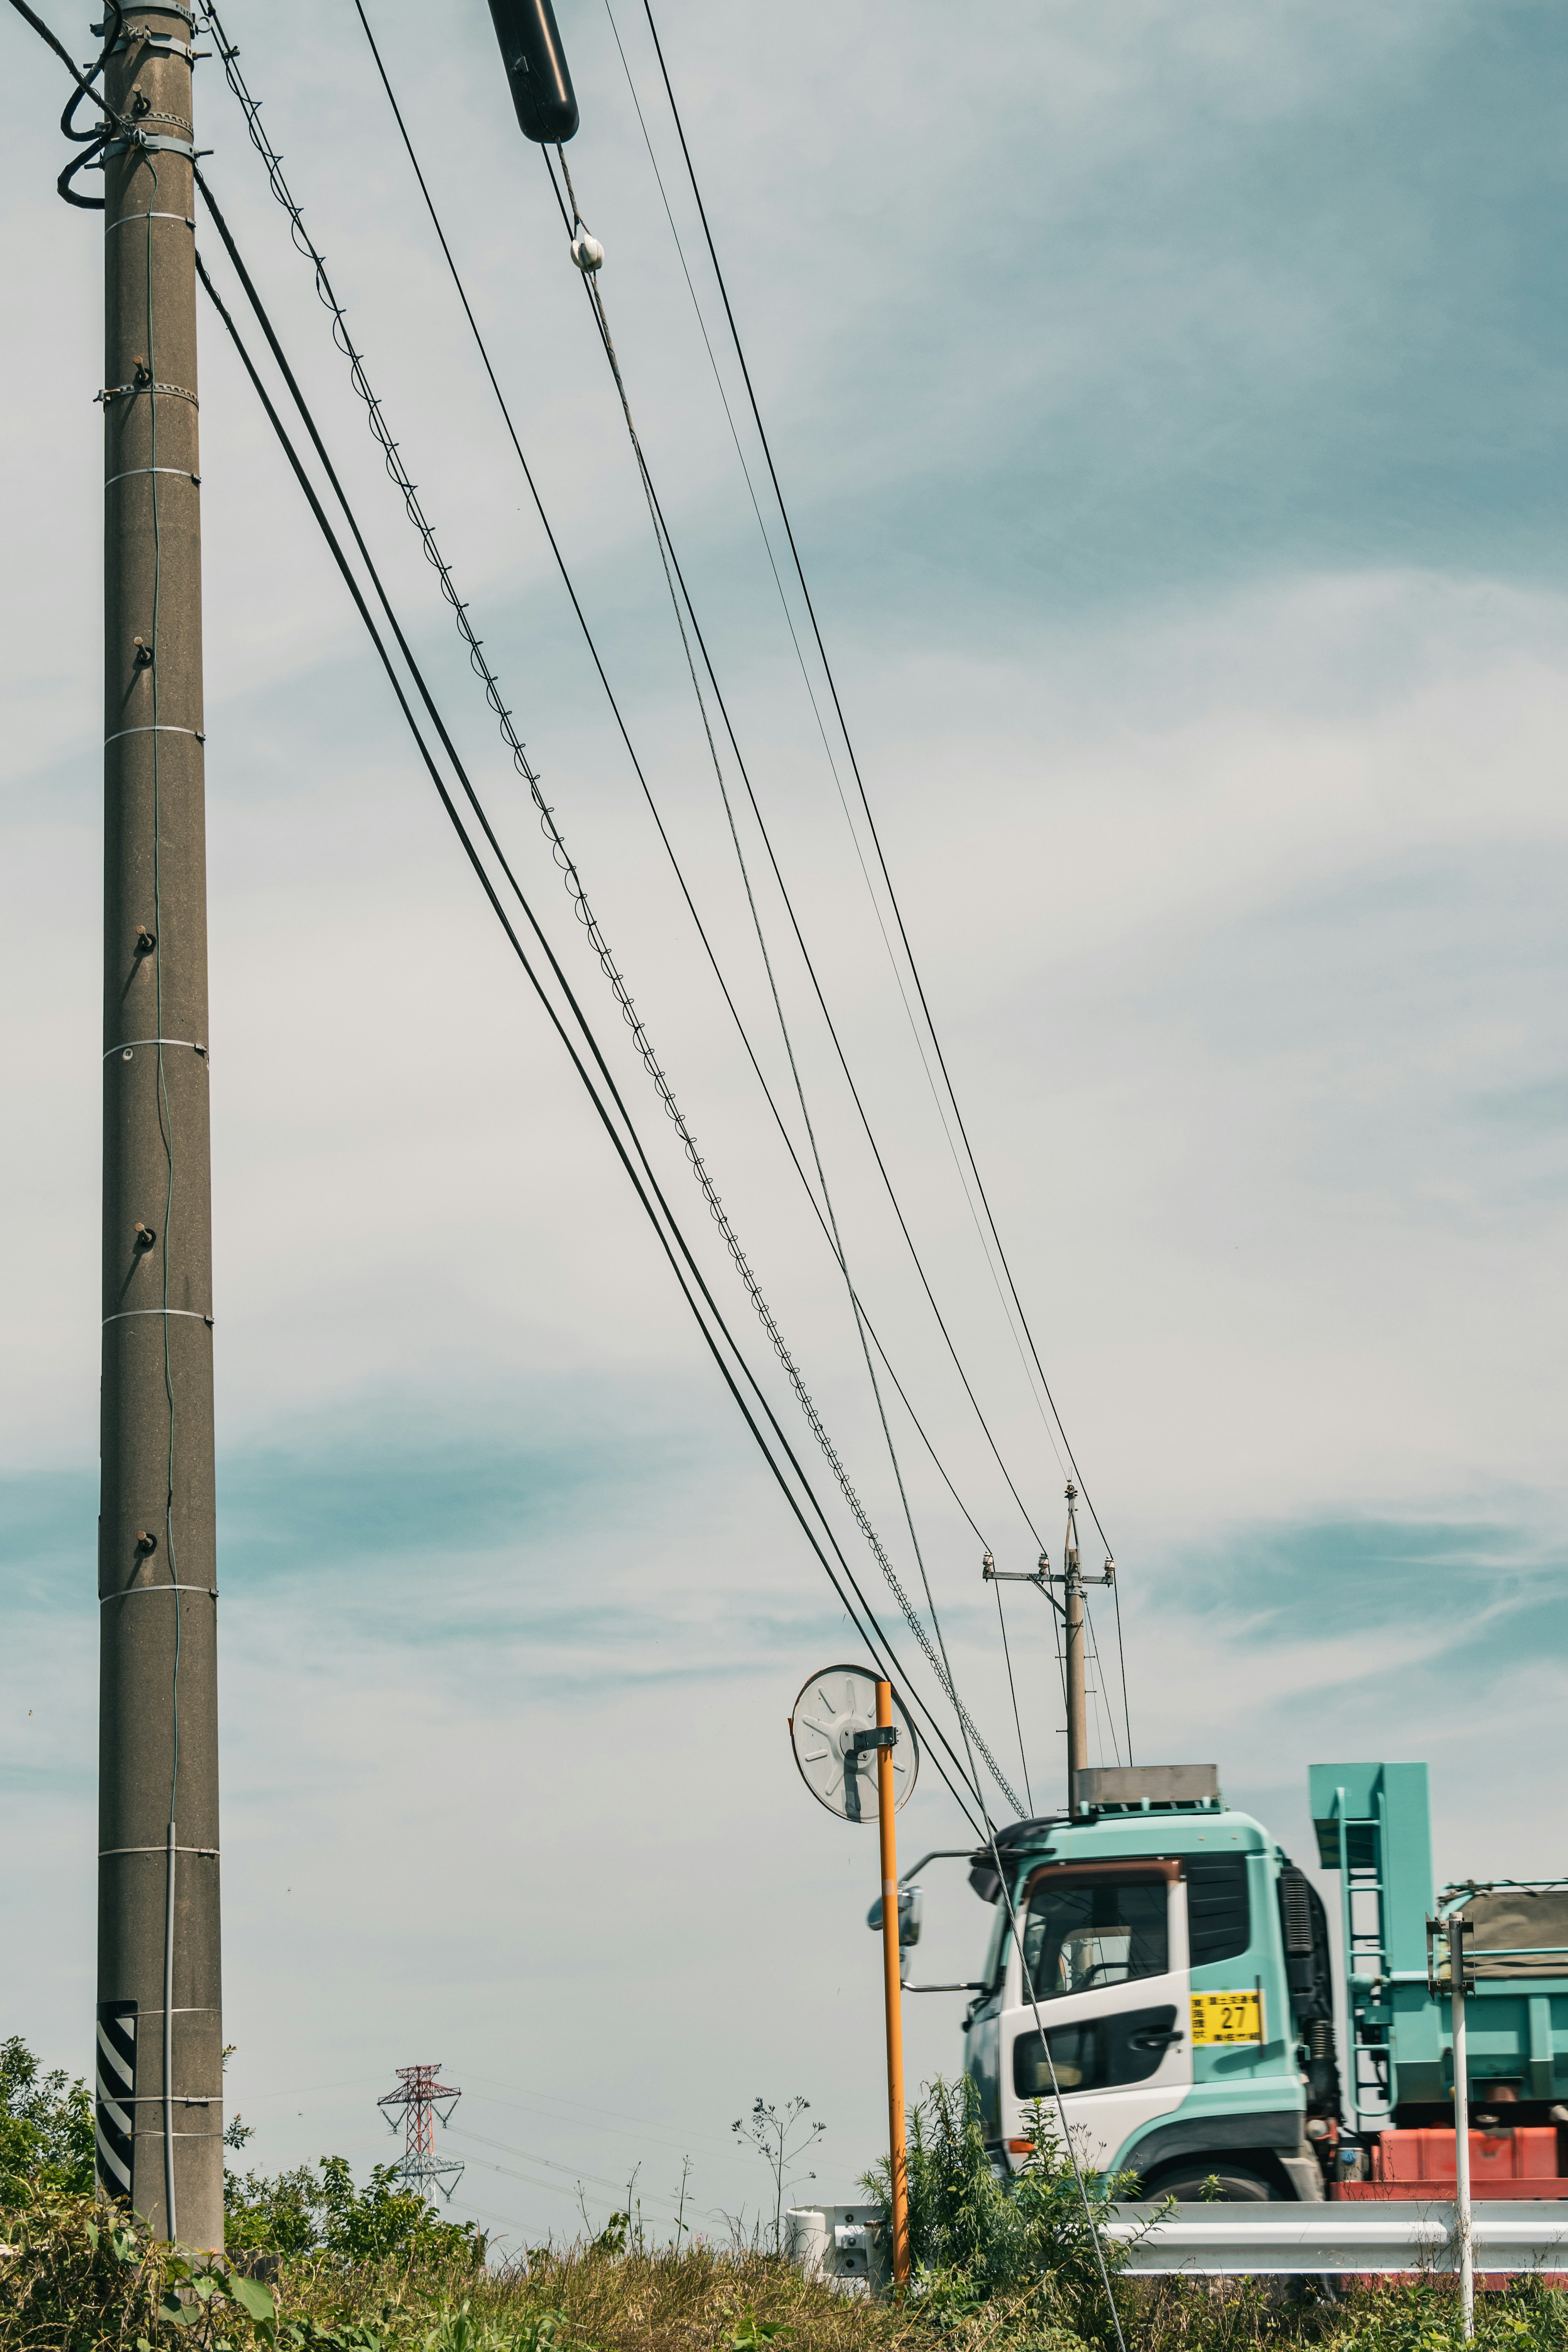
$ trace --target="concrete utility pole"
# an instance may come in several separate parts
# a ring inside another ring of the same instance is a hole
[[[1076,1517],[1077,1485],[1069,1480],[1066,1489],[1068,1518],[1061,1575],[1050,1570],[1048,1556],[1043,1549],[1033,1574],[997,1570],[989,1549],[983,1556],[982,1573],[986,1581],[1028,1583],[1041,1592],[1059,1612],[1063,1637],[1062,1657],[1067,1719],[1067,1790],[1068,1817],[1076,1816],[1079,1807],[1079,1776],[1088,1764],[1088,1727],[1085,1654],[1085,1581],[1081,1573]],[[1114,1584],[1115,1564],[1108,1554],[1102,1576],[1089,1580],[1109,1587]],[[1063,1601],[1058,1603],[1048,1589],[1058,1583],[1063,1587]]]
[[[1085,1581],[1081,1571],[1076,1516],[1077,1486],[1070,1480],[1066,1488],[1068,1517],[1061,1581],[1064,1591],[1063,1627],[1068,1749],[1068,1808],[1069,1816],[1076,1816],[1079,1804],[1079,1775],[1088,1766],[1088,1720],[1085,1655]],[[1114,1581],[1114,1563],[1108,1556],[1102,1576],[1090,1580],[1110,1587]],[[1046,1563],[1042,1558],[1040,1572],[1049,1580]]]
[[[105,152],[105,814],[99,1956],[98,2158],[100,2186],[191,2247],[222,2245],[222,2105],[207,994],[191,43],[194,19],[184,6],[128,6],[104,84],[110,105],[134,121],[146,144],[115,140]]]
[[[1079,1774],[1088,1764],[1087,1700],[1084,1648],[1084,1595],[1075,1529],[1070,1527],[1064,1564],[1064,1625],[1068,1761],[1068,1810],[1075,1815],[1078,1808]],[[1069,1513],[1072,1506],[1072,1489],[1068,1487]]]

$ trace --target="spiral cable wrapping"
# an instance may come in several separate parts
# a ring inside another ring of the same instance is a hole
[[[251,96],[216,8],[209,5],[203,13],[216,44],[227,84],[243,112],[251,142],[264,164],[272,195],[288,215],[295,249],[311,265],[318,298],[331,315],[331,337],[348,362],[351,381],[364,407],[386,468],[441,586],[517,772],[527,784],[577,920],[582,924],[666,1114],[676,1127],[682,1149],[755,1312],[853,1518],[947,1699],[1016,1812],[1026,1811],[958,1695],[948,1669],[930,1640],[833,1443],[725,1209],[596,916],[502,695],[419,499],[346,325],[346,315],[328,276],[324,257],[312,240],[282,173],[281,161],[259,121],[260,102]]]

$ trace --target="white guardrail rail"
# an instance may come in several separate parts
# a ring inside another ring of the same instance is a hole
[[[1169,2219],[1156,2204],[1121,2204],[1106,2234],[1131,2246],[1127,2275],[1457,2272],[1459,2248],[1452,2200],[1356,2200],[1344,2201],[1184,2204]],[[1475,2271],[1481,2273],[1541,2272],[1568,2275],[1568,2202],[1487,2200],[1473,2205],[1471,2233]]]

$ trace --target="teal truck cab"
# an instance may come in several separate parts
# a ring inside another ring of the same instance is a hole
[[[1441,2196],[1455,2179],[1451,2010],[1445,1963],[1428,1961],[1428,1922],[1461,1910],[1473,1926],[1468,2021],[1471,2173],[1476,2196],[1563,2198],[1568,2182],[1568,1882],[1468,1881],[1434,1895],[1426,1765],[1344,1764],[1310,1767],[1311,1808],[1321,1868],[1337,1874],[1348,2080],[1342,2085],[1329,1917],[1315,1887],[1258,1821],[1225,1804],[1213,1767],[1080,1769],[1073,1815],[1017,1822],[970,1858],[970,1885],[994,1910],[985,1969],[964,2022],[965,2059],[994,2160],[1015,2169],[1028,2148],[1028,2107],[1058,2095],[1080,2158],[1100,2171],[1135,2171],[1143,2194],[1229,2199]]]
[[[1146,2195],[1195,2196],[1214,2179],[1226,2198],[1323,2198],[1331,2175],[1340,2108],[1327,1916],[1314,1888],[1258,1821],[1224,1804],[1212,1767],[1080,1770],[1077,1817],[1020,1822],[1000,1835],[997,1855],[1010,1881],[1011,1914],[989,1849],[973,1858],[970,1883],[995,1909],[984,1979],[965,2021],[965,2059],[994,2158],[1015,2168],[1029,2146],[1026,2108],[1058,2090],[1079,2157],[1100,2171],[1135,2169]]]

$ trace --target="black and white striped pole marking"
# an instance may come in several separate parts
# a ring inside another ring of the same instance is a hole
[[[100,2192],[111,2200],[128,2201],[131,2198],[134,2126],[138,2004],[133,2000],[100,2002],[97,2012],[95,2107],[96,2170]]]

